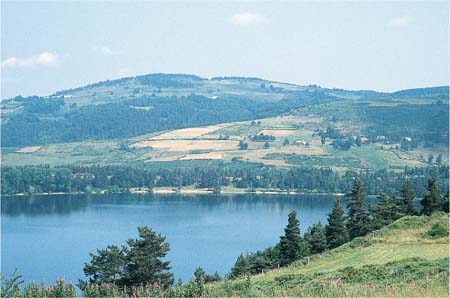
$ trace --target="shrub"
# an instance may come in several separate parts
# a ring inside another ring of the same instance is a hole
[[[426,237],[434,239],[434,238],[438,238],[448,236],[449,230],[448,232],[448,227],[440,223],[436,223],[425,233]]]

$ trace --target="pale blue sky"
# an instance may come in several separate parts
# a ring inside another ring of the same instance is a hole
[[[388,91],[417,87],[447,85],[449,78],[449,8],[447,2],[299,2],[205,2],[197,1],[128,3],[124,2],[36,2],[2,1],[2,58],[2,97],[37,94],[46,95],[62,89],[70,88],[102,80],[149,73],[189,73],[204,77],[223,76],[253,76],[279,81],[351,89],[368,89]]]

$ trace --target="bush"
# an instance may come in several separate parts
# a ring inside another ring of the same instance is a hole
[[[426,237],[434,239],[434,238],[438,238],[448,236],[449,230],[448,232],[448,227],[440,223],[436,223],[425,233]]]

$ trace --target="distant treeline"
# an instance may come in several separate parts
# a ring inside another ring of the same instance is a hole
[[[268,167],[245,168],[209,167],[163,169],[145,168],[137,168],[121,166],[67,166],[61,167],[39,166],[24,166],[22,167],[2,167],[1,188],[1,194],[69,192],[90,192],[100,189],[113,193],[127,191],[131,188],[177,187],[184,187],[209,188],[218,194],[223,186],[232,186],[252,191],[259,188],[289,191],[312,192],[323,192],[330,193],[335,192],[348,193],[356,179],[360,179],[364,183],[367,194],[377,194],[381,192],[388,194],[395,194],[407,180],[414,185],[417,197],[422,195],[427,179],[433,176],[437,178],[439,188],[444,192],[448,189],[449,166],[440,166],[421,168],[406,168],[400,172],[395,172],[384,170],[374,172],[370,171],[348,171],[342,174],[327,168],[301,168],[283,169]]]
[[[262,102],[230,96],[223,98],[219,101],[215,101],[203,96],[192,95],[184,97],[163,97],[151,96],[133,99],[126,102],[122,102],[81,107],[71,106],[69,111],[62,114],[56,113],[61,106],[60,101],[47,99],[41,100],[37,96],[21,100],[27,108],[24,112],[10,117],[6,123],[2,124],[2,146],[26,146],[46,143],[79,141],[87,139],[110,139],[134,136],[158,131],[214,124],[233,121],[254,119],[272,116],[288,111],[290,106],[266,101]],[[147,110],[133,108],[137,106],[153,107]]]

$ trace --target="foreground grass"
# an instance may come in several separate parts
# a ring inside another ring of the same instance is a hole
[[[286,268],[271,271],[248,278],[232,281],[211,284],[208,289],[208,296],[215,297],[448,297],[448,253],[449,249],[448,236],[430,239],[426,234],[434,224],[438,223],[444,226],[448,226],[448,216],[442,213],[438,213],[430,217],[405,217],[384,228],[364,237],[358,238],[334,250],[299,261]]]

